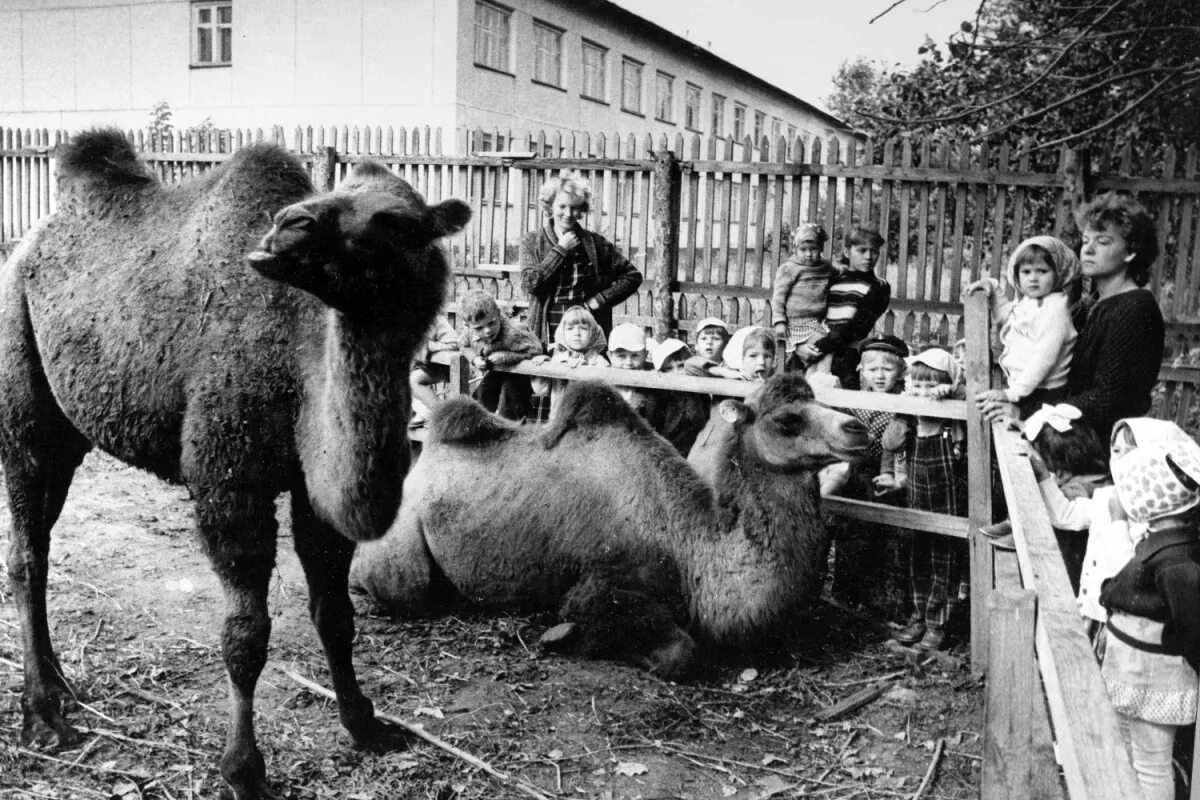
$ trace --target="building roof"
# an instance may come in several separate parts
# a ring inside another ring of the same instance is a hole
[[[708,62],[747,81],[784,97],[826,122],[832,127],[855,133],[853,126],[805,100],[769,82],[757,75],[717,55],[711,51],[609,0],[575,0],[571,3],[574,7],[593,8],[599,14],[622,18],[651,35],[682,49],[691,51],[693,57],[703,62]]]

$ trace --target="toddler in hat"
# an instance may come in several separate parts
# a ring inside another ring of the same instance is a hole
[[[1172,769],[1172,752],[1176,728],[1195,722],[1197,702],[1197,669],[1200,664],[1200,544],[1196,508],[1200,501],[1200,446],[1174,423],[1146,418],[1120,420],[1112,431],[1110,465],[1116,489],[1113,516],[1148,525],[1148,533],[1135,545],[1132,558],[1116,575],[1101,584],[1100,604],[1108,610],[1107,637],[1101,671],[1131,753],[1134,768],[1145,799],[1170,800],[1175,797]]]
[[[631,323],[623,323],[614,327],[608,343],[608,356],[612,367],[625,370],[647,370],[647,339],[645,331],[641,326]],[[644,415],[645,406],[649,401],[649,395],[646,391],[633,387],[617,386],[617,390],[630,406]]]
[[[832,264],[822,256],[828,236],[822,226],[812,222],[799,225],[792,238],[792,251],[789,257],[776,271],[771,299],[772,322],[777,336],[786,339],[788,368],[806,369],[820,363],[820,370],[829,372],[829,360],[816,346],[830,331],[825,321],[830,283],[838,274]]]

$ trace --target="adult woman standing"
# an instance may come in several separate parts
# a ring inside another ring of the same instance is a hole
[[[607,336],[612,330],[612,308],[633,294],[642,282],[643,275],[605,238],[582,228],[579,223],[588,210],[592,193],[589,183],[577,171],[566,171],[549,180],[539,190],[539,200],[547,216],[546,224],[540,229],[526,234],[521,241],[520,258],[522,285],[530,300],[529,327],[544,344],[548,342],[564,311],[572,305],[582,305],[590,310]]]
[[[1117,420],[1147,414],[1151,405],[1151,396],[1163,358],[1165,326],[1155,295],[1143,288],[1148,282],[1158,248],[1154,223],[1142,206],[1131,198],[1107,192],[1081,208],[1076,216],[1084,237],[1080,255],[1082,276],[1091,279],[1094,298],[1083,320],[1075,321],[1080,328],[1068,380],[1068,396],[1060,402],[1075,406],[1105,442]],[[1016,418],[1016,408],[1010,403],[980,399],[978,404],[988,419]]]

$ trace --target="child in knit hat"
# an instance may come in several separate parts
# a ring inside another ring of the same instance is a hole
[[[788,368],[806,369],[821,362],[823,371],[829,372],[829,360],[815,345],[830,332],[825,322],[830,282],[839,274],[833,265],[822,256],[828,236],[823,227],[817,223],[810,222],[799,225],[793,235],[791,256],[776,270],[771,300],[772,322],[777,336],[786,339]]]

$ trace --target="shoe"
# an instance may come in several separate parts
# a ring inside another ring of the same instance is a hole
[[[926,627],[922,619],[911,620],[911,619],[906,625],[894,631],[892,637],[896,641],[902,645],[911,646],[922,640],[922,638],[926,633]]]
[[[1012,531],[1012,525],[1010,520],[1004,520],[993,524],[979,527],[979,533],[987,539],[992,540],[1002,538],[1006,536],[1011,537]]]
[[[944,649],[946,644],[946,635],[943,629],[937,628],[928,628],[917,645],[920,649],[928,651],[936,651]]]

